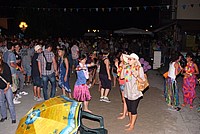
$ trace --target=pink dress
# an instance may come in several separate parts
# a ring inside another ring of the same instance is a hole
[[[196,94],[195,90],[196,86],[196,75],[193,75],[194,71],[195,73],[194,63],[187,63],[186,67],[184,69],[185,73],[189,74],[189,76],[184,76],[183,81],[183,96],[184,102],[185,104],[189,104],[192,105],[194,98],[195,100]]]

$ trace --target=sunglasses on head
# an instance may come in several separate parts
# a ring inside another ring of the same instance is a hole
[[[135,60],[135,58],[128,58],[128,60]]]

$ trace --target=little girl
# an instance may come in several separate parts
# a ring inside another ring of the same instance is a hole
[[[89,79],[88,67],[94,66],[94,63],[89,64],[85,64],[87,59],[86,55],[81,55],[79,59],[79,64],[76,68],[77,74],[77,79],[75,83],[74,89],[73,96],[75,100],[83,102],[84,107],[83,110],[88,112],[92,112],[88,109],[88,105],[90,99],[91,101],[91,97],[87,84],[86,84],[87,82],[88,77]]]

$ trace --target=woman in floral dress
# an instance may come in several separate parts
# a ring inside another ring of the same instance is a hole
[[[196,75],[200,74],[199,73],[198,67],[197,67],[196,63],[193,62],[193,57],[194,57],[192,52],[188,52],[186,55],[187,64],[183,71],[184,78],[183,79],[183,97],[184,103],[182,105],[183,107],[187,105],[188,104],[190,105],[190,109],[194,108],[193,107],[193,100],[195,99],[196,95],[195,89],[196,87]]]
[[[68,93],[68,97],[71,98],[72,98],[70,85],[69,84],[70,73],[69,64],[67,56],[67,53],[66,53],[64,48],[59,48],[58,52],[59,58],[60,56],[60,60],[59,65],[60,63],[59,70],[59,85],[62,89],[63,96],[64,95],[66,95],[66,91]]]

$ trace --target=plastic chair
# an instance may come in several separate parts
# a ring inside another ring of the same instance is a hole
[[[80,134],[107,134],[108,132],[104,127],[104,123],[103,118],[102,116],[96,115],[93,114],[88,112],[82,111],[81,114],[80,124],[79,131],[80,129]],[[100,127],[98,128],[93,128],[95,129],[89,128],[87,127],[83,124],[82,119],[86,119],[99,122],[100,123]]]

